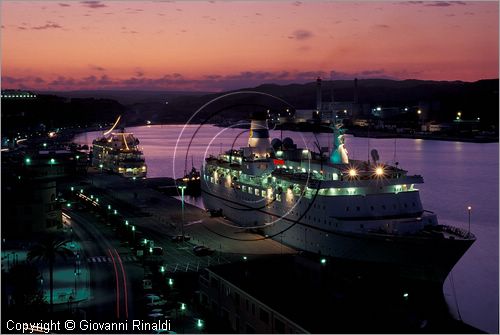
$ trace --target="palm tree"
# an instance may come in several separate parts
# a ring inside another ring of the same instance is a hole
[[[34,260],[41,260],[45,262],[49,265],[49,272],[50,294],[50,310],[52,313],[53,307],[53,275],[54,265],[56,257],[61,256],[64,260],[68,256],[73,255],[72,251],[67,248],[66,245],[68,241],[55,239],[53,236],[49,236],[49,237],[40,243],[34,246],[28,253],[27,258],[29,261]]]

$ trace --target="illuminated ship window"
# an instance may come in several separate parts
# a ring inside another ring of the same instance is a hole
[[[255,188],[255,191],[254,193],[257,197],[259,194],[259,189]]]
[[[248,188],[248,193],[252,194],[253,192],[253,188],[251,187]]]
[[[247,188],[244,184],[242,187],[242,191],[245,192],[246,192]]]

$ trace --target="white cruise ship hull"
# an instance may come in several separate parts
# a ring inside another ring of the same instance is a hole
[[[331,206],[339,206],[342,202],[337,199],[332,203],[332,197],[315,196],[314,200],[305,198],[289,201],[285,199],[278,201],[270,201],[265,197],[258,196],[219,184],[215,184],[202,180],[201,184],[203,201],[207,210],[222,210],[223,215],[239,226],[256,229],[266,238],[271,238],[296,249],[332,257],[357,261],[389,264],[397,267],[402,275],[417,279],[443,282],[452,268],[474,241],[469,239],[456,239],[445,235],[405,233],[403,226],[422,231],[425,224],[437,226],[436,216],[432,214],[425,214],[418,217],[370,219],[369,217],[338,218],[338,211]],[[409,191],[408,201],[411,205],[415,199],[419,199],[417,191],[414,198]],[[380,230],[381,224],[385,230]],[[383,201],[383,197],[377,200]]]

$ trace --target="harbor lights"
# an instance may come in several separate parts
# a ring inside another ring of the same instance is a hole
[[[28,165],[31,163],[31,159],[28,157],[26,157],[25,160],[25,164]]]
[[[171,288],[172,287],[174,282],[172,278],[168,278],[168,284]]]
[[[470,206],[467,207],[468,213],[468,234],[470,234],[471,220],[471,213],[472,207]]]
[[[383,167],[381,166],[377,166],[375,170],[375,173],[376,177],[383,177],[385,172]]]
[[[322,266],[323,265],[326,265],[326,258],[321,258],[320,262]]]
[[[127,220],[125,220],[125,226],[129,226],[129,221]]]
[[[181,309],[180,307],[181,311],[182,311],[186,310],[186,304],[185,303],[181,303]]]
[[[181,209],[182,215],[181,224],[181,228],[182,240],[184,240],[184,191],[186,188],[185,184],[177,187],[181,190]]]
[[[203,321],[201,319],[197,319],[197,324],[196,324],[198,328],[202,328],[203,326]]]
[[[353,178],[357,176],[357,170],[353,168],[350,168],[348,172],[350,177]]]

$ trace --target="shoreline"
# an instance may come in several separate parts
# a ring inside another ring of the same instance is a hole
[[[401,139],[399,138],[415,139],[445,141],[453,141],[469,143],[499,143],[499,139],[498,136],[469,137],[427,134],[402,134],[380,131],[368,131],[356,129],[346,129],[346,134],[353,135],[354,137],[380,139]],[[309,127],[283,128],[282,130],[297,132],[317,132],[318,128],[311,126]],[[102,128],[94,127],[90,127],[88,128],[74,128],[66,131],[72,131],[74,135],[81,133],[104,130]],[[167,126],[184,125],[184,123],[168,123],[164,124],[130,124],[127,128],[133,127],[156,126]],[[224,125],[216,124],[205,124],[217,127],[224,127]],[[198,123],[192,123],[189,125],[201,125]],[[278,126],[274,130],[281,130]],[[321,133],[328,132],[330,131],[319,131]],[[243,127],[235,127],[239,129]]]

